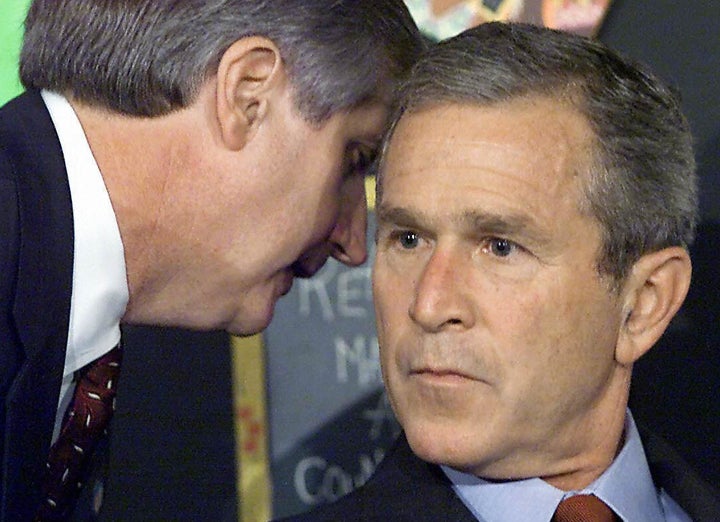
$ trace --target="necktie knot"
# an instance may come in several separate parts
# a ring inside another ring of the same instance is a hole
[[[615,522],[620,520],[617,516],[604,502],[594,495],[588,495],[584,494],[570,497],[560,502],[551,522]]]

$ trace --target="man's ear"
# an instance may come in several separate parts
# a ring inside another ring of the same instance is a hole
[[[642,256],[633,266],[624,287],[624,305],[623,309],[624,321],[621,327],[615,357],[619,364],[630,366],[651,348],[661,336],[685,299],[690,284],[692,268],[688,252],[682,247],[670,247]]]
[[[283,78],[282,62],[279,51],[272,41],[263,37],[253,36],[239,39],[226,50],[221,59],[217,70],[216,109],[222,139],[226,146],[232,150],[239,150],[250,140],[259,123],[268,111],[268,100],[274,88]]]

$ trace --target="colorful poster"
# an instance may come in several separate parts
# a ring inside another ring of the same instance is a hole
[[[477,24],[490,21],[514,21],[531,23],[569,31],[588,36],[594,35],[604,19],[610,0],[406,0],[406,3],[418,24],[428,36],[437,39],[447,38]]]

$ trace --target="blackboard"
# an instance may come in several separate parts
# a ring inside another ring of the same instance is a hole
[[[264,336],[267,359],[267,376],[270,448],[270,467],[273,495],[273,513],[275,517],[294,514],[340,497],[366,481],[399,431],[383,389],[373,311],[371,285],[371,261],[374,254],[374,218],[371,212],[368,230],[369,261],[360,267],[350,268],[332,260],[312,279],[296,280],[290,293],[278,303],[274,320]]]

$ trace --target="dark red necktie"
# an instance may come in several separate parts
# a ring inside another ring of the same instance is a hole
[[[560,502],[551,522],[613,522],[620,521],[618,517],[604,502],[594,495],[575,495]]]
[[[120,345],[79,371],[81,375],[77,382],[72,402],[65,415],[60,433],[50,450],[45,479],[43,485],[43,501],[35,517],[35,521],[55,521],[64,520],[71,514],[82,486],[83,480],[88,470],[88,462],[98,440],[102,437],[114,412],[114,400],[122,353]]]

